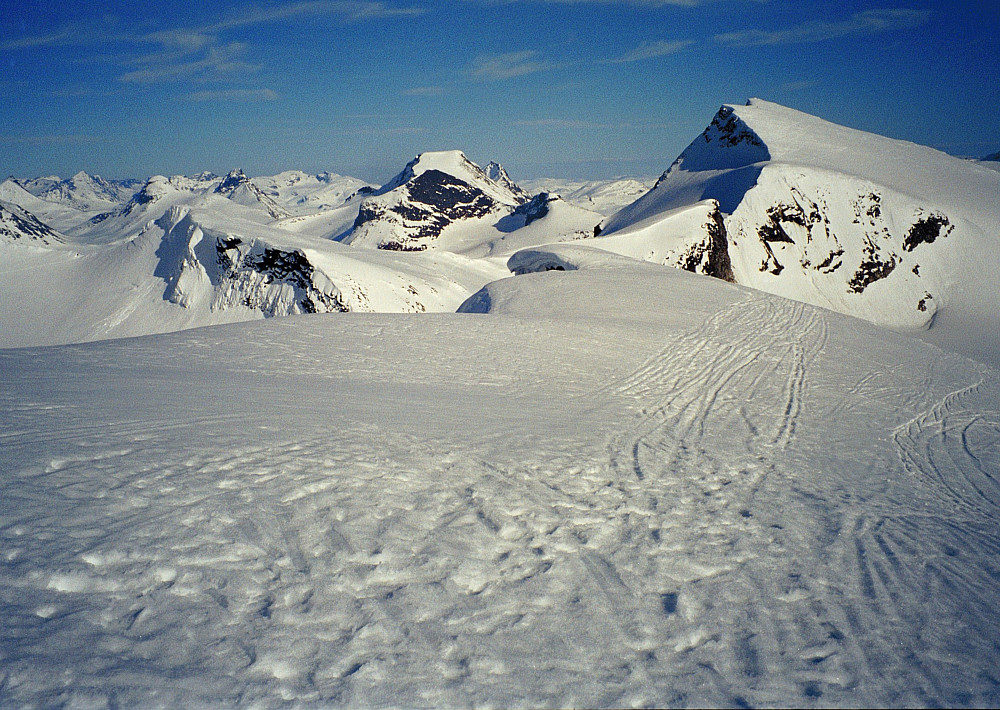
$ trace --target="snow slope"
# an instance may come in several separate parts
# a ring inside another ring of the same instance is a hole
[[[734,277],[738,283],[853,315],[911,333],[992,364],[1000,364],[996,303],[1000,298],[1000,278],[990,266],[1000,242],[1000,173],[928,148],[843,127],[775,104],[752,98],[747,106],[723,106],[708,128],[682,154],[648,193],[604,222],[603,235],[646,230],[660,218],[700,200],[716,199],[722,211]]]
[[[513,277],[486,287],[467,307],[490,314],[308,315],[75,346],[0,351],[0,605],[0,704],[15,706],[589,706],[995,706],[1000,700],[1000,627],[996,622],[1000,549],[1000,383],[997,372],[924,344],[812,306],[602,252],[577,259],[578,270]]]
[[[142,204],[132,212],[107,219],[132,220],[138,232],[133,238],[117,243],[86,245],[78,243],[57,248],[25,248],[23,239],[0,242],[0,347],[58,344],[157,333],[215,324],[310,312],[380,311],[395,312],[452,311],[485,282],[506,274],[502,263],[476,262],[450,254],[416,255],[406,260],[395,254],[353,249],[325,239],[299,236],[256,221],[260,212],[215,195],[197,196],[194,204],[183,204],[178,193],[166,191],[156,203],[166,211],[154,220]]]
[[[653,183],[634,178],[622,178],[594,181],[571,180],[552,178],[540,178],[523,181],[522,186],[531,193],[546,192],[558,195],[571,204],[608,216],[614,214],[635,201],[649,190]]]
[[[254,177],[250,180],[269,197],[276,201],[285,210],[293,214],[308,214],[327,211],[341,206],[362,187],[372,187],[362,180],[329,172],[313,175],[296,170],[283,172],[273,176]]]

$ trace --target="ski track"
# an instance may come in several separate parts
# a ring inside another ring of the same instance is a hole
[[[512,445],[503,433],[475,440],[427,440],[359,428],[327,432],[321,423],[254,440],[237,414],[60,427],[56,435],[14,420],[1,429],[3,481],[26,480],[0,502],[0,600],[3,610],[1,704],[108,705],[218,703],[237,704],[674,706],[989,705],[999,697],[1000,640],[992,622],[1000,573],[996,489],[1000,419],[966,405],[980,385],[957,391],[893,432],[901,471],[939,494],[944,512],[865,499],[841,504],[796,486],[798,434],[814,427],[810,371],[828,343],[823,312],[776,299],[746,299],[722,310],[609,387],[617,397],[634,402],[639,414],[601,444],[582,433],[555,442],[533,433]],[[855,384],[859,397],[882,386],[864,375]],[[730,338],[734,322],[754,324],[737,344]],[[68,658],[59,648],[81,649],[88,651]]]
[[[991,623],[1000,565],[959,560],[963,550],[1000,550],[1000,537],[982,521],[997,519],[1000,496],[1000,424],[979,411],[958,412],[962,399],[975,393],[979,384],[955,393],[896,431],[894,437],[904,469],[925,479],[928,489],[947,493],[944,508],[931,514],[877,501],[858,501],[833,518],[824,500],[802,490],[795,491],[808,506],[798,514],[816,519],[791,525],[798,537],[786,532],[783,518],[767,508],[771,489],[794,485],[794,460],[787,455],[808,397],[808,367],[822,352],[829,336],[821,314],[789,302],[734,303],[664,350],[618,384],[621,393],[636,397],[644,414],[608,446],[617,486],[629,500],[621,513],[644,539],[657,578],[674,581],[673,604],[692,604],[701,616],[687,630],[692,643],[675,662],[719,693],[709,701],[736,706],[791,703],[788,684],[796,688],[802,705],[885,703],[892,705],[990,704],[1000,692],[997,674],[968,672],[961,661],[974,646],[978,658],[1000,659],[1000,638]],[[721,333],[733,321],[755,324],[750,336],[735,344]],[[884,387],[870,373],[857,382],[854,393],[861,396]],[[916,407],[932,383],[930,369],[905,405]],[[824,567],[804,570],[795,561],[814,557],[817,549],[826,549]],[[669,558],[669,549],[684,550],[680,558]],[[935,657],[927,659],[926,647],[935,647]]]

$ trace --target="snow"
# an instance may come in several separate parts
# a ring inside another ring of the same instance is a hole
[[[484,170],[470,160],[459,150],[447,150],[445,151],[430,151],[419,154],[406,166],[404,170],[379,190],[379,194],[391,191],[429,170],[436,170],[455,177],[483,191],[491,198],[503,204],[516,205],[524,201],[523,197],[516,195],[505,185],[492,180]]]
[[[522,187],[531,193],[547,192],[557,194],[570,204],[608,216],[613,214],[635,201],[652,187],[653,182],[634,178],[621,178],[595,181],[569,180],[554,178],[539,178],[531,180],[522,181]]]
[[[1000,384],[995,261],[1000,173],[920,147],[853,131],[755,99],[747,107],[727,107],[647,194],[600,224],[606,206],[636,186],[620,182],[583,185],[573,200],[516,192],[497,163],[484,172],[457,151],[423,153],[378,191],[332,174],[154,176],[101,214],[37,196],[65,187],[69,204],[103,182],[86,175],[0,183],[0,591],[0,705],[22,707],[238,706],[243,707],[995,706],[1000,704],[1000,532]],[[364,210],[378,232],[381,207],[396,206],[406,231],[430,225],[419,252],[361,248],[342,242]],[[918,333],[944,349],[874,324]]]
[[[603,222],[602,237],[618,236],[621,243],[640,230],[647,245],[659,239],[663,247],[646,250],[655,255],[685,239],[668,229],[669,217],[707,199],[714,199],[722,212],[734,278],[738,283],[869,320],[922,338],[996,367],[1000,366],[999,326],[994,305],[1000,297],[994,274],[972,265],[992,263],[1000,237],[1000,174],[929,148],[840,126],[772,103],[753,98],[746,106],[723,106],[704,133],[694,140],[648,193]]]
[[[635,706],[827,706],[994,705],[998,702],[997,560],[1000,511],[1000,382],[996,371],[849,317],[718,281],[570,245],[559,245],[578,270],[517,276],[488,285],[487,314],[349,314],[293,316],[118,341],[0,351],[0,476],[0,602],[3,606],[2,694],[12,705]]]

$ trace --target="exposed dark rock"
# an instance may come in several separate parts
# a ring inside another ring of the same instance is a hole
[[[808,233],[807,239],[811,239],[811,233],[812,225],[820,223],[824,219],[816,204],[806,199],[800,194],[794,192],[793,197],[797,197],[808,203],[809,210],[807,213],[797,199],[792,204],[779,203],[767,209],[768,222],[758,228],[758,234],[762,241],[794,243],[794,241],[784,229],[783,224],[795,224],[805,228]]]
[[[932,299],[933,297],[929,292],[925,292],[924,298],[921,298],[917,305],[917,309],[922,312],[926,312],[927,308],[927,301]]]
[[[714,118],[710,126],[702,135],[707,143],[712,141],[713,133],[717,134],[717,139],[722,143],[731,147],[744,143],[761,148],[763,144],[758,136],[741,123],[734,114],[734,110],[727,106],[722,106]]]
[[[550,198],[549,192],[541,192],[535,196],[529,201],[515,208],[514,215],[524,215],[524,227],[538,219],[545,217],[549,210],[549,203],[559,198]]]
[[[844,252],[843,249],[838,247],[838,248],[831,252],[823,262],[822,262],[814,267],[823,273],[831,273],[837,270],[844,263],[840,259]]]
[[[902,244],[904,250],[911,251],[921,243],[932,243],[939,237],[946,237],[954,229],[947,217],[939,213],[933,213],[919,220],[912,225]]]
[[[898,263],[899,259],[895,254],[890,254],[887,259],[882,257],[876,245],[870,239],[865,242],[864,259],[848,284],[849,290],[855,293],[862,293],[869,284],[887,277],[895,268]]]
[[[238,281],[247,272],[256,272],[263,275],[265,284],[277,282],[288,284],[295,288],[297,301],[304,313],[329,312],[347,312],[351,309],[343,300],[339,292],[329,293],[317,289],[314,282],[314,267],[303,253],[297,250],[287,251],[265,246],[262,251],[252,248],[243,253],[240,248],[244,243],[239,237],[216,239],[216,251],[223,280]],[[260,289],[253,289],[244,295],[243,302],[247,307],[263,311],[266,307],[264,296]]]
[[[403,186],[402,201],[387,207],[377,198],[363,203],[354,224],[354,229],[381,218],[389,211],[398,215],[408,232],[407,238],[379,244],[377,248],[401,251],[423,250],[427,245],[409,246],[407,242],[438,237],[445,228],[454,221],[485,216],[495,209],[498,203],[479,189],[453,176],[432,168],[412,179]]]
[[[735,282],[730,257],[728,251],[728,240],[723,218],[717,207],[710,215],[711,221],[705,225],[706,235],[703,239],[688,246],[686,250],[672,264],[684,270],[710,276],[731,282]]]
[[[867,217],[869,224],[874,224],[874,221],[880,219],[881,215],[881,196],[873,191],[866,194],[859,195],[853,204],[855,216],[855,223],[860,223],[861,217]]]
[[[8,209],[0,204],[0,236],[13,241],[22,239],[49,244],[53,242],[64,242],[63,237],[53,229],[25,210],[12,207]]]
[[[398,241],[390,241],[380,243],[377,248],[390,251],[409,252],[417,252],[426,250],[427,246],[424,244],[405,244]]]

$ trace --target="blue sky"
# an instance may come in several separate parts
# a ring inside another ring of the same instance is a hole
[[[6,102],[0,117],[0,171],[24,177],[55,173],[65,176],[81,169],[111,177],[140,177],[242,167],[250,174],[270,174],[284,169],[329,170],[381,183],[420,151],[459,148],[481,165],[494,158],[506,165],[515,179],[544,176],[605,178],[616,175],[657,175],[704,129],[719,105],[758,96],[857,128],[933,146],[957,155],[980,156],[1000,150],[1000,3],[995,0],[870,2],[811,0],[383,0],[323,0],[174,3],[0,1],[0,87]]]

